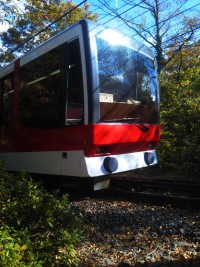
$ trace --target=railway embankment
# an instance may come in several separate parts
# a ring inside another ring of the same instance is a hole
[[[95,194],[83,194],[80,198],[71,200],[71,206],[77,211],[80,217],[84,222],[85,237],[78,247],[78,253],[81,260],[80,266],[85,267],[121,267],[125,266],[140,267],[200,267],[200,211],[198,206],[200,194],[198,196],[198,182],[194,179],[188,180],[179,175],[179,177],[172,175],[151,176],[151,177],[137,175],[134,177],[118,176],[111,181],[111,190],[100,191]]]
[[[169,205],[154,205],[142,202],[138,203],[121,199],[115,199],[103,197],[92,198],[87,197],[80,200],[71,202],[71,206],[78,212],[80,218],[84,220],[85,237],[78,247],[78,253],[81,260],[80,266],[85,267],[121,266],[166,267],[187,267],[185,266],[195,267],[200,266],[200,212],[195,210],[175,208]]]

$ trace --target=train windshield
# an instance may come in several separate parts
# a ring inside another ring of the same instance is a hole
[[[149,48],[145,47],[137,42],[128,38],[120,36],[116,32],[106,29],[96,36],[97,50],[99,84],[100,114],[100,122],[116,122],[147,123],[158,123],[159,118],[158,107],[159,98],[158,91],[158,86],[154,62],[152,55],[148,55]]]

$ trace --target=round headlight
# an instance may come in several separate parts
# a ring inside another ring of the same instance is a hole
[[[118,162],[116,158],[112,157],[106,157],[104,160],[103,165],[105,169],[108,173],[111,173],[116,171],[118,167]]]
[[[147,165],[153,164],[154,160],[154,154],[149,152],[145,152],[144,155],[144,160]]]

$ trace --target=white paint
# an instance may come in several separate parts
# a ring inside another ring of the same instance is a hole
[[[112,155],[109,157],[114,157],[117,159],[118,163],[118,167],[115,173],[136,169],[149,166],[145,163],[144,158],[144,153],[146,152],[153,153],[154,157],[154,161],[152,165],[156,164],[158,162],[155,150],[150,150],[152,151],[146,151],[130,153],[117,155]],[[103,157],[97,157],[85,158],[87,166],[89,176],[94,177],[108,174],[103,165],[103,161],[106,156],[101,156]]]
[[[23,169],[31,173],[36,173],[47,174],[67,176],[83,176],[88,177],[87,169],[84,158],[83,151],[47,151],[49,152],[27,152],[5,153],[1,153],[2,158],[5,162],[7,170],[14,171],[20,171]],[[67,158],[63,157],[63,152],[66,153]]]
[[[7,170],[14,171],[20,171],[23,169],[31,173],[36,173],[57,175],[66,176],[91,177],[103,176],[108,174],[103,165],[103,162],[106,156],[92,157],[85,157],[83,151],[49,151],[47,152],[27,152],[5,153],[1,153],[2,158],[5,162]],[[115,173],[122,172],[147,166],[144,160],[144,152],[139,152],[116,155],[111,155],[111,157],[115,157],[118,161],[118,167]],[[157,163],[157,159],[156,155],[155,150],[150,151],[146,151],[154,154],[154,161],[152,165]],[[65,153],[65,156],[62,154]]]

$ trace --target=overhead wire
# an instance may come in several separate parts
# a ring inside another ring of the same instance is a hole
[[[161,43],[164,44],[166,43],[190,34],[190,35],[195,31],[199,30],[199,27],[196,27],[196,28],[189,31],[183,33],[175,37],[173,37],[165,41]],[[200,3],[199,3],[190,7],[175,14],[174,12],[173,18],[181,15],[188,11],[193,9],[200,5]],[[112,9],[109,7],[107,7],[108,9],[113,11],[115,15],[113,18],[111,18],[105,22],[104,21],[104,25],[113,20],[117,18],[123,19],[119,17],[126,12],[123,12],[119,14],[117,13],[116,15],[116,11]],[[131,17],[131,21],[138,17],[143,15],[150,11],[148,10],[147,10],[132,18]],[[164,23],[171,19],[172,19],[172,16],[160,21],[159,23]],[[156,24],[155,24],[153,25],[152,25],[146,29],[140,32],[142,33],[156,26]],[[190,44],[191,46],[198,45],[199,45],[199,40],[192,44]],[[119,25],[113,29],[117,29],[123,25],[124,23],[120,25]],[[186,47],[186,43],[185,45],[184,42],[180,45],[183,47]],[[132,10],[132,9],[137,6],[132,6],[134,7],[127,10],[127,11]],[[159,4],[162,4],[166,2],[166,0],[165,0]],[[139,34],[135,34],[131,36],[134,37]],[[187,36],[185,41],[186,41],[189,36]],[[102,3],[101,0],[98,1]],[[106,6],[108,6],[107,4]]]
[[[130,18],[132,19],[128,22],[132,21],[137,18],[141,16],[142,16],[148,12],[150,11],[148,10],[147,10],[143,12],[138,14],[137,16]],[[163,2],[158,5],[161,5],[163,4],[168,1],[166,0],[163,1]],[[120,27],[124,25],[124,21],[121,25],[118,26]],[[118,27],[115,27],[116,30]],[[141,2],[139,4],[143,2],[141,0]],[[120,15],[121,17],[121,14]]]
[[[25,14],[23,10],[20,8],[18,4],[13,1],[15,0],[10,0],[17,8],[19,10],[24,14]],[[21,0],[21,2],[22,2],[22,1]],[[23,2],[24,2],[24,1],[23,0]],[[19,3],[20,5],[20,2]]]
[[[0,59],[4,59],[5,58],[11,54],[15,51],[19,49],[19,48],[23,46],[28,42],[49,28],[54,24],[56,23],[64,17],[71,13],[72,12],[77,8],[86,2],[88,0],[83,0],[83,1],[71,9],[67,12],[65,13],[61,16],[49,24],[44,28],[39,31],[35,34],[33,35],[29,38],[20,44],[15,48],[10,51],[10,52],[6,54],[1,57],[0,58]]]
[[[185,10],[180,12],[173,16],[176,17],[194,8],[195,8],[195,7],[200,5],[200,3],[197,4]],[[150,29],[151,28],[156,26],[156,24],[155,24],[153,25],[152,25],[146,29],[144,30],[146,31]],[[168,18],[164,20],[161,20],[160,23],[162,23],[167,21],[172,18]],[[137,35],[137,34],[133,35],[131,36],[133,37]]]
[[[186,9],[174,15],[174,17],[176,17],[190,10],[195,8],[200,5],[200,3],[194,5],[193,6]],[[176,38],[178,38],[191,33],[191,31],[189,31],[174,37],[173,37],[163,42],[164,43],[168,42]],[[119,14],[114,13],[117,14],[112,18],[103,23],[104,25],[125,13],[126,12],[123,12]],[[133,18],[131,18],[131,21],[138,17],[143,15],[149,11],[150,10],[148,10],[141,13]],[[146,29],[140,32],[141,33],[150,29],[156,26],[156,24],[152,25]],[[163,23],[167,21],[173,17],[171,17],[160,21],[160,23]],[[124,23],[120,25],[119,25],[113,29],[117,29],[123,25]],[[168,1],[166,0],[164,0],[160,5]],[[134,37],[138,35],[139,34],[135,34],[130,37]],[[141,0],[141,2],[131,8],[132,9],[142,2]],[[114,10],[112,8],[106,7],[110,10]],[[198,27],[193,30],[197,30],[199,29]],[[102,5],[102,1],[100,0],[99,1]]]
[[[104,25],[113,20],[120,17],[121,15],[133,9],[138,6],[138,5],[142,3],[142,1],[138,2],[140,3],[134,5],[126,10],[119,14],[118,12],[114,11],[114,9],[110,8],[108,4],[104,3],[109,10],[115,13],[115,16],[112,16],[114,17],[103,23],[103,25]],[[126,4],[124,5],[119,9],[117,11],[126,6],[128,5]],[[102,4],[103,4],[101,0],[98,1]],[[147,12],[143,12],[144,14]],[[115,29],[118,28],[117,26]]]
[[[177,36],[171,38],[165,41],[162,42],[165,43],[166,43],[170,41],[175,40],[180,37],[184,36],[184,35],[192,33],[196,30],[199,30],[200,28],[200,26],[197,27],[193,30],[191,30],[187,32],[181,34]]]
[[[120,13],[118,13],[108,6],[108,4],[106,4],[107,8],[112,11],[116,14],[111,20],[115,19],[115,18],[119,17],[123,14],[125,13],[125,12],[118,14]],[[140,13],[136,16],[132,18],[131,19],[130,21],[134,20],[134,19],[147,13],[148,11],[149,13],[149,10],[145,10],[147,11],[142,11],[144,12]],[[132,9],[139,6],[142,2],[143,4],[143,1],[140,1],[140,2],[131,7],[130,9]],[[168,1],[169,0],[164,0],[163,2],[158,5],[161,5]],[[109,22],[111,21],[109,20],[103,23],[104,25]],[[101,2],[103,4],[101,1],[101,0],[98,1]],[[123,7],[127,5],[125,3],[125,5]],[[129,9],[127,10],[128,12],[129,10]]]
[[[111,17],[111,13],[107,14],[102,17],[98,20],[98,22],[102,20],[108,16],[109,14]],[[122,6],[117,10],[119,10],[126,6],[126,4],[122,5],[124,6]],[[103,4],[100,0],[99,2],[103,5],[101,6],[105,6],[104,3]],[[104,23],[103,22],[103,24],[104,24]]]
[[[69,11],[64,14],[41,30],[29,38],[24,42],[19,45],[14,49],[12,50],[7,54],[3,56],[3,59],[4,58],[20,48],[21,47],[26,43],[34,38],[42,32],[46,30],[54,24],[56,23],[64,17],[66,16],[73,11],[78,7],[85,3],[88,0],[84,0]],[[103,25],[104,25],[111,21],[136,7],[143,2],[141,1],[130,8],[129,8],[119,14],[117,13],[114,17],[103,23]],[[191,9],[196,7],[200,5],[200,3],[199,3],[183,11],[182,11],[175,15],[176,16],[177,16],[186,12]],[[133,20],[139,16],[141,16],[148,12],[148,10],[146,11],[141,13],[133,18],[130,19]],[[152,25],[146,29],[144,30],[149,30],[150,28],[155,27],[155,23],[154,25]],[[170,18],[160,21],[160,23],[166,22]],[[118,9],[118,10],[122,9],[126,4],[122,6]],[[168,0],[164,0],[161,4],[165,3]],[[118,26],[114,28],[116,29],[122,26],[122,25]],[[100,0],[98,1],[102,4],[105,4]],[[165,41],[164,42],[164,43],[169,41],[171,40],[169,39]],[[186,33],[179,35],[181,36],[188,33]],[[131,36],[133,37],[137,35],[137,34],[133,35]],[[114,10],[110,8],[111,12],[112,11]],[[97,21],[99,21],[103,18],[99,18],[101,19]],[[106,5],[108,9],[108,5]],[[106,15],[106,16],[107,17],[109,14]],[[172,38],[170,39],[172,40],[174,39]],[[14,4],[13,0],[11,0],[13,2]],[[142,30],[141,33],[143,32]],[[2,57],[0,58],[2,59]]]
[[[142,1],[137,4],[133,5],[133,7],[126,10],[119,14],[118,13],[111,19],[110,19],[102,24],[104,24],[104,25],[118,17],[119,17],[123,14],[131,9],[135,8],[136,7],[140,4],[142,3]],[[174,15],[174,17],[176,17],[196,7],[200,5],[200,3],[194,5],[193,6],[186,9]],[[131,19],[129,22],[140,16],[141,16],[148,12],[150,10],[146,10],[148,11],[143,12],[132,18]],[[166,22],[167,21],[173,17],[171,17],[160,21],[160,23]],[[154,24],[152,25],[146,29],[144,30],[149,30],[151,28],[156,26],[156,24]],[[112,11],[114,10],[111,8],[105,3],[108,9]],[[161,5],[168,1],[166,0],[163,1],[163,2],[158,5]],[[100,0],[98,1],[102,4],[104,3]],[[115,27],[116,30],[119,27]],[[136,34],[131,37],[133,37],[138,34]]]

